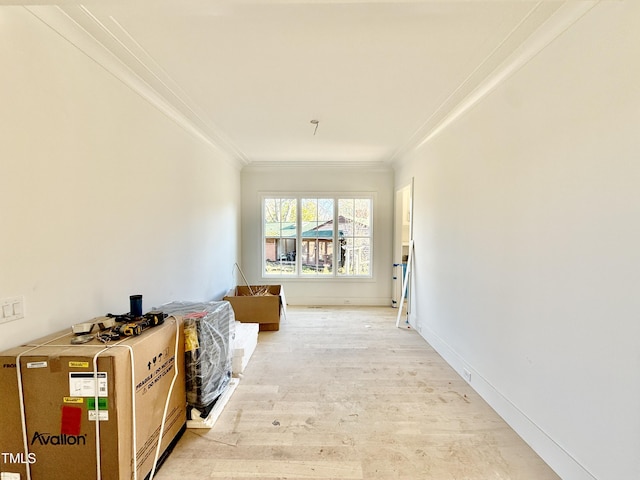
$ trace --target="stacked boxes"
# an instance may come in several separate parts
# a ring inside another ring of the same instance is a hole
[[[0,443],[2,454],[0,469],[3,479],[12,480],[26,479],[29,468],[31,480],[65,480],[72,478],[87,480],[98,478],[98,467],[101,480],[131,480],[135,471],[139,480],[144,479],[152,470],[166,402],[169,397],[160,451],[164,452],[183,430],[186,423],[186,410],[184,368],[184,340],[179,317],[169,317],[162,325],[149,329],[139,336],[106,345],[95,340],[83,345],[70,345],[73,334],[58,334],[0,353]],[[94,358],[98,366],[94,370]]]

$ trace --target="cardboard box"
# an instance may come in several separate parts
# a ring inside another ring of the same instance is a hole
[[[259,323],[259,331],[277,331],[279,328],[281,313],[286,315],[286,301],[284,295],[284,288],[280,285],[265,285],[261,286],[238,286],[227,294],[223,299],[230,302],[233,308],[236,320],[245,323]]]
[[[168,407],[161,447],[163,453],[186,424],[186,403],[184,373],[184,341],[180,318],[168,317],[162,325],[146,330],[140,336],[110,343],[109,347],[95,340],[84,345],[70,345],[72,333],[61,333],[0,353],[0,443],[1,447],[0,470],[3,479],[27,479],[26,470],[30,468],[31,480],[66,480],[73,478],[90,480],[97,477],[97,438],[100,445],[100,471],[102,480],[129,480],[133,478],[134,452],[138,480],[144,479],[152,469],[166,400],[177,366],[178,373]],[[19,394],[18,367],[21,373],[26,431],[22,426],[21,403]],[[94,358],[97,358],[97,380],[94,371]],[[176,352],[176,333],[178,337],[178,348]]]

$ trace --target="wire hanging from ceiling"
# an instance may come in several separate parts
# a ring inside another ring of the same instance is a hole
[[[315,119],[314,119],[309,122],[315,126],[313,134],[315,137],[318,128],[319,122],[319,120]]]

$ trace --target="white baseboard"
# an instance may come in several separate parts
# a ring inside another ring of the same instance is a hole
[[[414,319],[412,317],[411,324],[436,351],[509,425],[561,478],[569,480],[598,480],[592,474],[514,404],[484,378],[470,365],[449,345],[431,330],[424,327],[416,328]]]
[[[387,306],[391,308],[391,301],[389,298],[351,297],[293,297],[289,294],[287,294],[287,301],[288,305],[297,306]]]

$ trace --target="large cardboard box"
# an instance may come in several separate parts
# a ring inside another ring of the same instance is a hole
[[[284,295],[284,288],[280,285],[269,285],[257,286],[238,286],[227,294],[223,299],[230,302],[233,308],[236,320],[245,323],[259,323],[259,331],[275,331],[279,330],[280,322],[280,318],[282,314],[286,315],[286,301]]]
[[[142,335],[108,345],[95,341],[82,345],[70,345],[71,333],[61,333],[0,353],[0,471],[3,479],[26,480],[29,467],[31,480],[96,479],[99,464],[102,480],[129,480],[134,478],[134,464],[137,465],[137,478],[143,480],[152,470],[166,401],[177,366],[178,372],[168,406],[161,447],[163,453],[186,424],[186,403],[184,373],[184,340],[180,318],[168,317],[162,325],[144,331]],[[98,370],[93,370],[95,358]],[[24,395],[21,403],[20,389]]]

